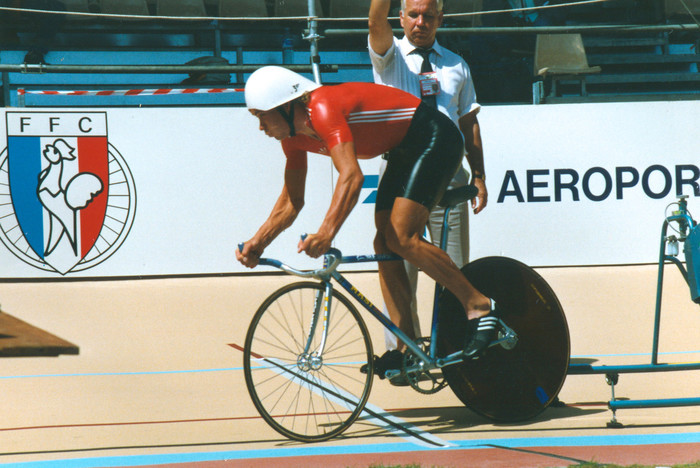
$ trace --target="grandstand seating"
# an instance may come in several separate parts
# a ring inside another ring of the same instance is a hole
[[[218,11],[218,15],[222,17],[268,17],[268,12],[265,0],[219,0]]]
[[[551,93],[552,97],[557,97],[557,85],[559,81],[570,81],[574,80],[581,84],[581,96],[587,96],[586,81],[587,74],[600,73],[601,66],[589,67],[581,34],[538,34],[536,42],[534,65],[534,71],[535,75],[551,79]]]
[[[684,20],[691,19],[691,14],[697,18],[700,18],[700,0],[664,0],[664,6],[666,17],[670,20]]]
[[[161,16],[196,17],[206,16],[206,8],[203,0],[158,0],[156,6],[156,15]]]
[[[308,16],[308,0],[275,0],[274,5],[274,15],[278,17],[283,17]],[[320,17],[324,16],[322,6],[320,0],[315,0],[316,16]]]
[[[216,55],[225,57],[231,64],[309,64],[308,42],[304,41],[308,0],[195,0],[196,11],[188,10],[193,0],[64,0],[67,11],[94,12],[143,16],[138,19],[102,19],[86,16],[63,22],[45,56],[47,65],[152,64],[183,64],[196,57]],[[587,71],[601,67],[600,73],[587,73],[583,93],[579,77],[566,81],[552,65],[541,75],[536,74],[546,66],[538,66],[534,80],[553,77],[558,89],[550,102],[631,99],[650,95],[700,98],[699,48],[700,30],[689,27],[669,33],[661,31],[631,33],[622,29],[583,35]],[[445,31],[450,28],[476,25],[475,17],[469,16],[466,21],[446,20],[440,42],[464,56],[471,68],[480,100],[484,104],[504,102],[529,102],[535,59],[540,64],[544,53],[535,47],[535,34],[481,34],[478,29],[468,34]],[[324,29],[335,29],[319,41],[321,64],[338,64],[338,73],[323,73],[322,78],[325,83],[373,80],[367,54],[366,33],[358,29],[358,22],[329,21],[325,18],[365,18],[370,0],[316,0],[319,34],[324,37]],[[186,75],[162,73],[55,73],[31,70],[2,72],[0,85],[5,102],[16,105],[16,89],[118,89],[153,87],[177,87]],[[34,31],[26,15],[0,11],[0,66],[22,64]],[[623,3],[615,3],[616,7],[588,6],[571,9],[586,14],[566,16],[566,26],[619,23],[636,14],[625,10]],[[445,0],[445,13],[477,11],[483,8],[484,0]],[[300,21],[238,21],[234,19],[219,22],[196,19],[204,15],[230,18],[299,16]],[[666,6],[668,17],[658,23],[685,21],[690,16],[678,10],[679,1],[668,0],[655,6]],[[66,105],[62,98],[46,98],[41,102],[27,95],[27,105]],[[508,46],[492,53],[482,48],[505,38]],[[192,21],[154,19],[152,15],[192,17]],[[240,86],[248,75],[237,71],[233,85]],[[283,55],[282,44],[291,37],[294,48]],[[683,0],[696,13],[700,0]],[[112,101],[88,101],[82,105],[112,105]],[[622,16],[594,15],[597,8]],[[130,98],[115,105],[130,105],[136,101]],[[355,30],[347,34],[338,34],[344,27]],[[168,104],[181,103],[183,98],[173,98]]]
[[[147,16],[150,15],[149,9],[146,0],[100,0],[100,8],[102,13],[109,14],[136,15],[143,15]]]
[[[366,18],[368,14],[371,0],[331,0],[329,7],[329,16],[335,18]]]
[[[66,11],[73,12],[81,12],[85,13],[90,11],[89,8],[88,0],[62,0],[62,1],[66,8]]]
[[[471,13],[483,11],[483,0],[445,0],[444,10],[445,14]],[[481,25],[481,15],[470,15],[467,16],[452,18],[449,21],[456,24],[475,27]]]

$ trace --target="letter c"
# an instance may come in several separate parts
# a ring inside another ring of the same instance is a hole
[[[92,131],[92,127],[86,128],[83,127],[83,123],[86,121],[90,123],[93,121],[88,117],[83,117],[79,120],[78,125],[80,130],[84,133],[89,133]]]

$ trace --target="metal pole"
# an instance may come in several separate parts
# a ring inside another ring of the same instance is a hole
[[[315,82],[321,84],[320,68],[319,70],[320,59],[318,45],[318,41],[320,37],[318,34],[318,22],[316,16],[316,0],[308,0],[308,9],[309,15],[308,24],[309,34],[305,39],[310,40],[310,62]]]
[[[667,25],[619,25],[573,26],[550,26],[528,27],[454,27],[444,26],[438,29],[438,35],[466,34],[473,35],[504,34],[545,34],[568,33],[579,33],[588,34],[613,32],[620,33],[654,32],[677,31],[700,31],[700,24],[669,24]],[[369,30],[365,28],[349,29],[336,29],[330,28],[323,31],[324,37],[338,36],[367,35]],[[396,35],[402,33],[402,29],[392,29]]]
[[[10,90],[9,73],[6,71],[1,71],[2,91],[3,98],[2,100],[4,105],[9,107],[10,103]]]
[[[666,258],[665,252],[666,240],[666,233],[668,224],[668,220],[665,220],[662,227],[660,248],[657,281],[657,292],[655,306],[654,324],[652,350],[651,363],[655,365],[658,364],[658,354],[660,327],[661,310],[662,302],[662,294],[665,262]]]
[[[222,55],[221,31],[219,22],[215,19],[212,23],[214,30],[214,57],[221,57]]]

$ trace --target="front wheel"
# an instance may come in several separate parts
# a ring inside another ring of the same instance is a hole
[[[507,257],[487,257],[472,262],[462,267],[462,272],[479,291],[495,300],[502,319],[518,336],[517,344],[511,349],[495,346],[490,348],[479,358],[443,368],[444,375],[454,393],[470,409],[490,419],[501,422],[515,422],[529,419],[537,415],[556,399],[566,377],[569,361],[570,347],[568,326],[561,306],[554,292],[540,275],[527,265]],[[440,313],[438,351],[442,357],[461,350],[465,343],[467,320],[461,305],[453,295],[444,290],[440,302]]]
[[[330,308],[326,317],[325,287],[323,283],[302,282],[288,285],[278,290],[268,297],[256,312],[249,327],[244,347],[244,370],[246,385],[255,407],[270,426],[285,437],[304,442],[315,442],[329,439],[345,431],[360,415],[369,396],[373,374],[372,362],[373,353],[368,331],[359,313],[349,300],[334,291],[330,303]],[[360,367],[368,363],[366,373],[360,373]]]

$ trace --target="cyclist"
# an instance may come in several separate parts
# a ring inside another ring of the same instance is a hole
[[[244,244],[243,251],[236,250],[236,257],[245,267],[255,267],[266,246],[294,222],[304,203],[307,151],[329,156],[339,174],[329,209],[317,232],[300,241],[297,249],[315,258],[328,251],[335,236],[358,200],[363,181],[358,159],[372,158],[393,150],[378,190],[375,211],[376,236],[374,242],[375,252],[379,254],[394,252],[415,265],[454,294],[459,299],[470,321],[472,332],[467,338],[464,351],[466,357],[478,357],[495,335],[497,320],[492,301],[475,289],[445,252],[423,239],[422,234],[430,212],[440,199],[463,158],[463,141],[459,130],[449,118],[435,109],[421,103],[419,98],[395,88],[369,83],[348,83],[332,86],[322,86],[283,67],[267,66],[254,71],[245,85],[246,106],[259,119],[260,129],[269,136],[280,140],[286,159],[283,189],[269,216],[253,237]],[[380,285],[385,302],[394,317],[410,313],[411,289],[402,262],[379,262]],[[377,362],[377,374],[383,378],[385,370],[402,368],[402,361]],[[404,323],[395,324],[411,336]]]

